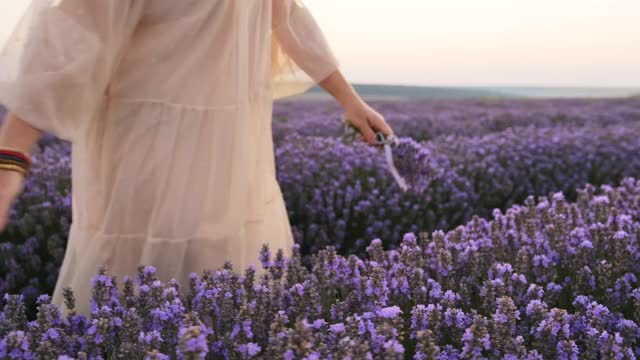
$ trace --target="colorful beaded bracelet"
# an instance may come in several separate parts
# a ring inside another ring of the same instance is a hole
[[[18,171],[26,177],[28,175],[31,165],[31,159],[28,153],[24,151],[17,149],[2,147],[0,150],[0,169],[4,169],[9,170]]]

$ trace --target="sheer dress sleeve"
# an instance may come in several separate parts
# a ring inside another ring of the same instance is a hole
[[[108,85],[111,75],[141,15],[144,0],[31,0],[0,52],[0,104],[33,126],[67,141],[75,141],[82,132],[84,125],[92,119]]]
[[[271,57],[273,98],[276,99],[302,93],[306,91],[315,84],[323,80],[338,68],[340,64],[327,41],[322,31],[309,10],[301,0],[272,0],[272,46]]]

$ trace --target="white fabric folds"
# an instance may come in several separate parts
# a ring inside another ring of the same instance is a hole
[[[272,0],[273,11],[272,24],[274,35],[272,39],[272,80],[275,99],[303,93],[315,84],[323,80],[339,67],[339,63],[319,26],[308,9],[301,0]]]
[[[273,99],[300,93],[336,70],[339,64],[309,11],[301,2],[290,0],[32,0],[0,53],[0,103],[27,122],[72,143],[72,230],[53,301],[62,304],[61,287],[72,286],[81,299],[88,299],[89,281],[99,262],[108,265],[112,274],[135,276],[137,263],[157,266],[163,279],[187,279],[189,272],[206,265],[213,270],[233,259],[239,271],[252,264],[261,270],[257,251],[262,243],[291,245],[291,231],[276,177],[271,127]]]
[[[118,58],[130,37],[143,8],[144,1],[122,0],[99,1],[71,0],[32,0],[19,21],[0,54],[0,91],[2,104],[16,114],[38,128],[70,141],[75,139],[96,110]]]

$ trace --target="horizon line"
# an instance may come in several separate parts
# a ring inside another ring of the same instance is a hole
[[[620,89],[640,89],[640,85],[525,85],[519,84],[517,85],[501,84],[471,85],[457,84],[417,84],[395,83],[387,83],[357,82],[351,82],[352,85],[376,85],[393,86],[416,87],[455,88],[530,88],[543,88],[547,89],[551,88],[564,89],[609,89],[613,88]]]

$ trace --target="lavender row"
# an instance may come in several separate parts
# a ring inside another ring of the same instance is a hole
[[[611,126],[602,128],[559,127],[551,128],[522,127],[480,137],[451,136],[420,143],[402,137],[394,153],[396,166],[411,186],[410,192],[402,192],[389,174],[383,154],[362,143],[349,144],[334,138],[291,135],[286,143],[276,150],[279,183],[283,189],[291,222],[298,231],[298,242],[304,246],[305,253],[313,253],[327,245],[333,245],[344,254],[362,254],[366,240],[378,237],[390,246],[406,231],[432,231],[438,229],[450,229],[467,221],[475,214],[488,218],[495,207],[503,210],[522,201],[529,195],[543,195],[561,190],[570,200],[576,197],[575,189],[586,184],[616,184],[623,176],[640,176],[640,144],[637,140],[640,135],[640,126]]]
[[[634,124],[640,123],[640,98],[620,98],[618,99],[434,99],[399,101],[370,101],[371,106],[381,113],[399,136],[410,136],[417,141],[428,140],[444,135],[479,136],[503,131],[509,128],[532,125],[537,127],[570,126],[599,126]],[[343,109],[334,101],[290,101],[282,100],[274,103],[273,131],[276,143],[283,143],[288,135],[295,134],[309,136],[338,137],[342,135],[341,118]]]
[[[136,277],[115,278],[102,268],[92,281],[91,317],[75,314],[72,290],[65,294],[69,311],[64,317],[45,294],[38,298],[38,319],[27,321],[20,295],[5,295],[0,320],[0,357],[35,358],[39,356],[67,359],[75,358],[216,359],[346,359],[636,359],[640,354],[640,221],[640,181],[627,177],[618,188],[588,186],[579,190],[576,203],[567,202],[561,193],[526,200],[504,212],[496,210],[492,222],[478,217],[450,232],[404,233],[399,248],[385,250],[379,238],[368,243],[365,257],[338,255],[332,246],[321,250],[313,260],[312,271],[302,266],[299,245],[294,245],[292,258],[285,258],[280,248],[274,256],[265,243],[259,255],[264,274],[258,278],[253,267],[239,274],[229,262],[221,270],[192,274],[189,284],[159,282],[152,267],[140,267]]]

